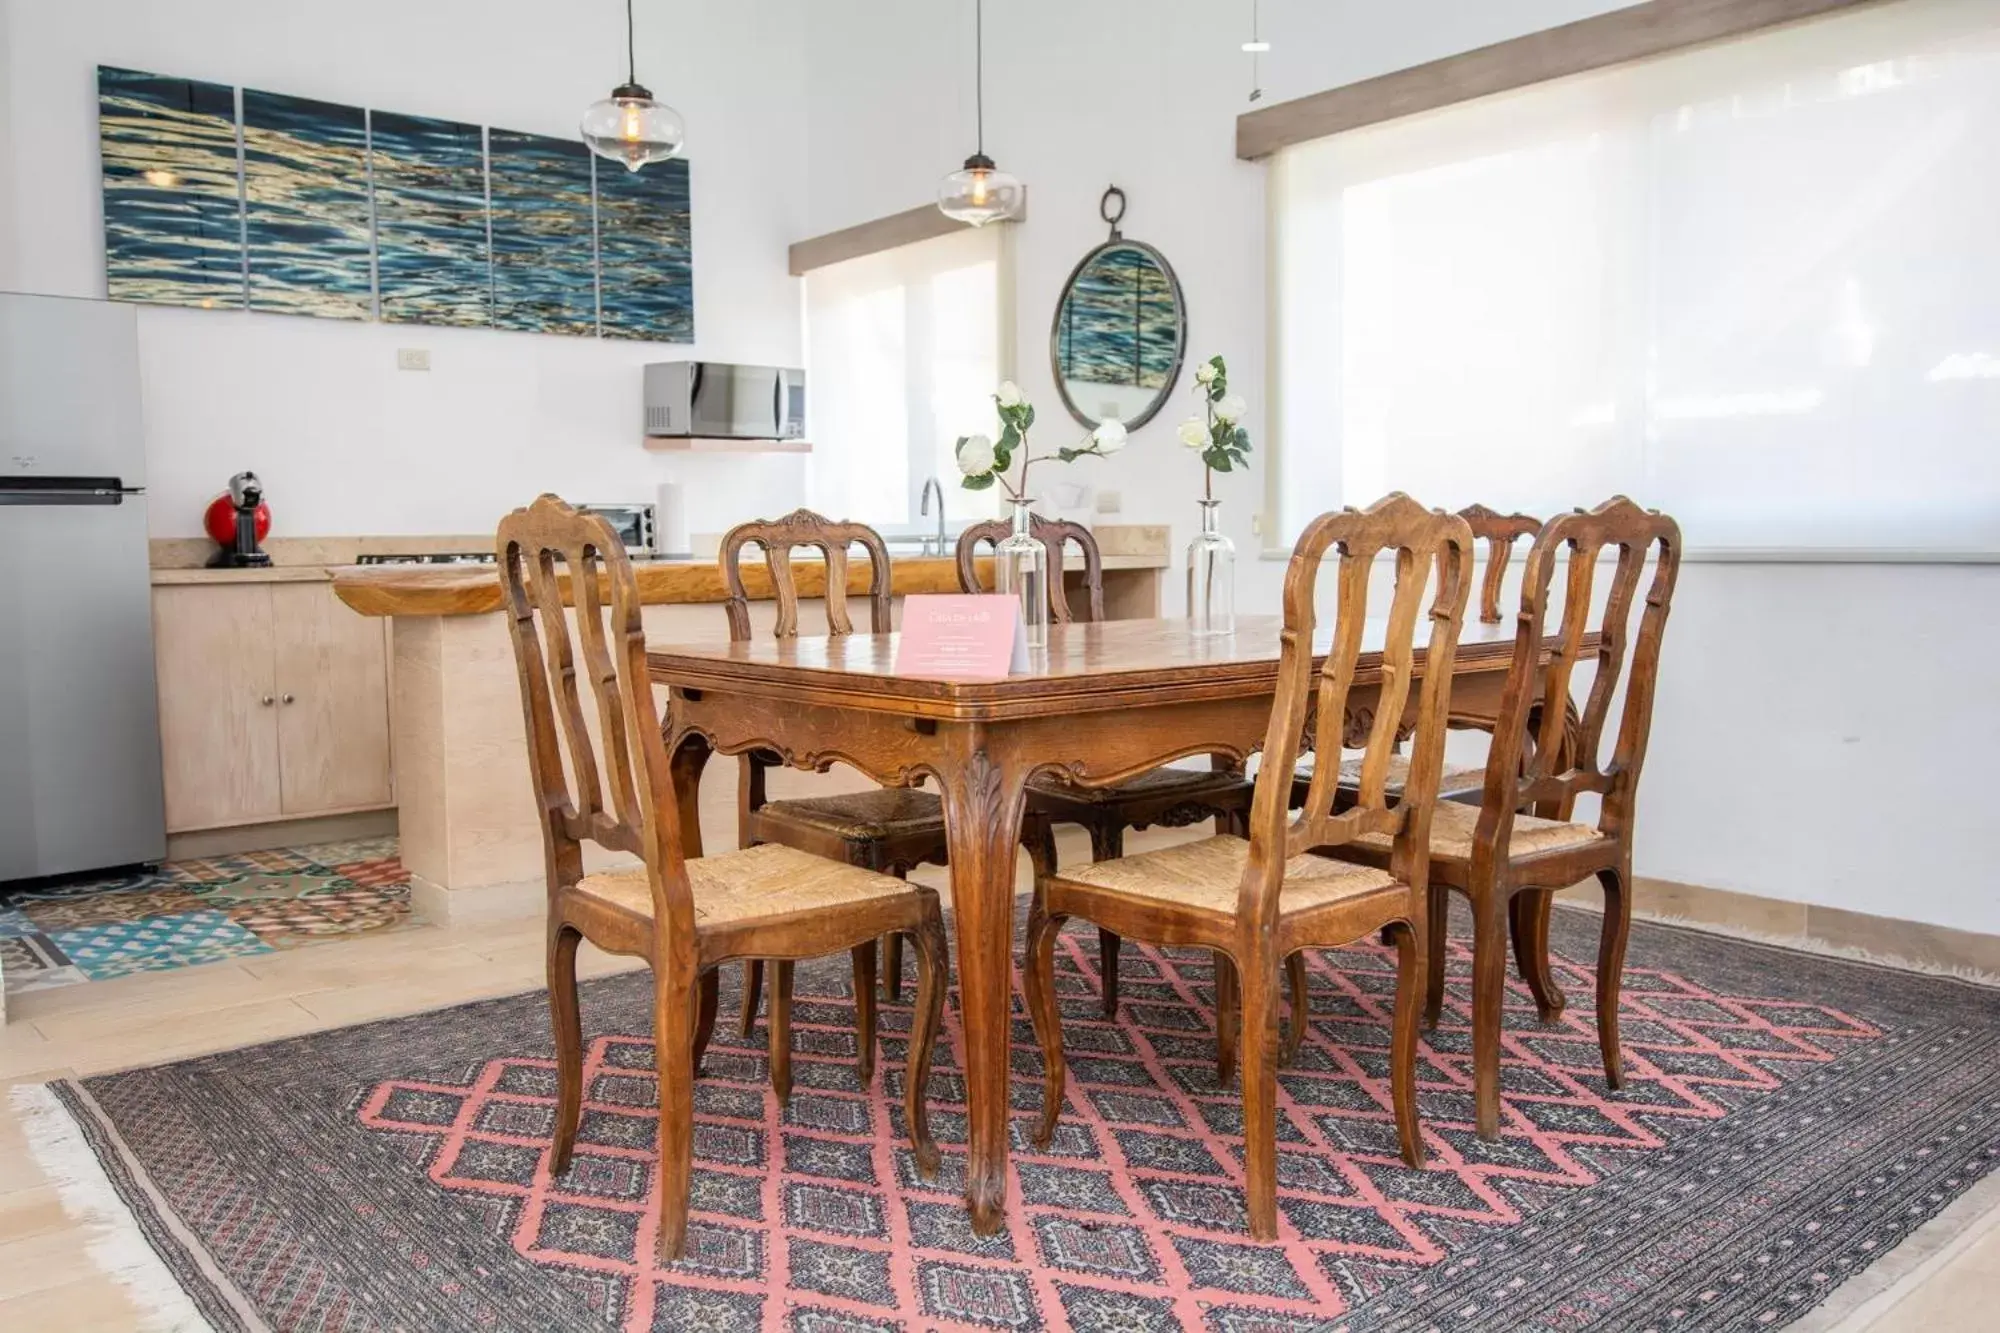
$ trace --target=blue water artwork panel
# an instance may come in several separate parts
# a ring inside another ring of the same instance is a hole
[[[1149,251],[1132,245],[1107,246],[1079,271],[1061,307],[1057,351],[1063,380],[1154,389],[1165,386],[1175,369],[1180,351],[1179,307],[1172,279]]]
[[[367,161],[367,116],[363,109],[247,89],[242,93],[246,259],[250,309],[348,319],[367,319],[373,315],[370,208]]]
[[[389,322],[485,328],[492,320],[483,129],[477,125],[374,111],[370,121],[370,173],[374,196],[377,281],[380,317]]]
[[[603,165],[597,179],[599,268],[601,279],[601,329],[603,336],[690,344],[694,339],[691,228],[690,168],[687,160],[675,158],[633,173]]]
[[[98,83],[107,295],[113,300],[211,308],[242,308],[244,287],[234,88],[228,86],[99,66]]]
[[[534,332],[594,335],[597,330],[597,279],[594,250],[592,160],[580,141],[495,129],[488,136],[493,278],[493,326]]]

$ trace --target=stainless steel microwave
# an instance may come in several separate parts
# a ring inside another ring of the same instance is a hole
[[[644,367],[645,433],[650,436],[753,440],[803,440],[805,432],[805,374],[799,369],[694,361],[649,364]]]

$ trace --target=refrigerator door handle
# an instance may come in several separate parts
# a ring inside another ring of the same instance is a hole
[[[125,486],[119,477],[60,476],[0,478],[0,505],[115,505],[123,502],[124,497],[144,495],[144,487]]]

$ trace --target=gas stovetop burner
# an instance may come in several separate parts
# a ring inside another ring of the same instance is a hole
[[[356,563],[362,565],[467,565],[496,563],[496,553],[486,552],[403,553],[363,554],[357,556]]]

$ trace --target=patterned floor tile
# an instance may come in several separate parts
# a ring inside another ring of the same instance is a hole
[[[78,983],[87,979],[53,940],[43,934],[26,933],[0,937],[0,975],[4,975],[5,992],[11,995]]]
[[[208,910],[55,932],[50,937],[91,980],[103,980],[140,971],[157,971],[270,951],[272,947],[219,911]]]
[[[345,882],[338,876],[328,872],[310,873],[295,872],[273,873],[262,870],[204,884],[196,890],[202,898],[213,903],[259,902],[297,899],[311,894],[328,892],[342,887]]]
[[[201,910],[203,901],[180,886],[118,891],[24,903],[20,911],[43,933],[134,921],[150,917],[168,916]]]
[[[397,839],[392,837],[309,845],[292,849],[295,854],[318,865],[337,867],[356,862],[394,860],[398,853]]]
[[[0,907],[0,939],[36,937],[62,957],[59,964],[37,964],[27,952],[7,955],[6,985],[9,992],[180,966],[313,943],[335,936],[399,927],[409,922],[408,875],[396,855],[396,841],[391,837],[172,862],[155,870],[75,880],[14,890]]]
[[[403,924],[408,918],[407,888],[359,886],[343,880],[337,885],[304,897],[230,904],[222,908],[230,919],[275,947],[290,947],[328,936],[359,933]]]

